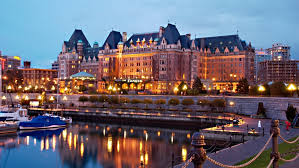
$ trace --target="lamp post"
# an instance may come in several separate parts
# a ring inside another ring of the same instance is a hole
[[[262,85],[261,84],[258,88],[258,90],[261,94],[261,97],[262,95],[265,91],[266,90],[264,86]]]
[[[185,93],[188,88],[186,84],[185,84],[182,89],[184,93],[185,95]]]
[[[176,93],[177,95],[178,89],[179,91],[178,87],[175,87],[173,90],[175,95]]]

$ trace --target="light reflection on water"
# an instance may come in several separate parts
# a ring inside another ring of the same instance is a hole
[[[113,167],[117,168],[128,167],[139,167],[142,163],[146,167],[153,167],[157,168],[171,166],[172,152],[176,158],[179,156],[179,161],[185,161],[187,158],[187,154],[191,147],[190,146],[192,131],[151,128],[142,128],[126,126],[123,127],[115,126],[75,124],[65,129],[48,130],[28,132],[20,132],[16,135],[0,137],[0,167],[100,167]]]

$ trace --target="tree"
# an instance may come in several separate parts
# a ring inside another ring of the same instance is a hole
[[[4,76],[7,78],[3,78],[2,83],[3,91],[7,90],[6,89],[5,87],[9,85],[12,87],[12,91],[18,90],[17,89],[19,85],[22,85],[23,81],[22,71],[17,69],[12,69],[14,70],[8,70],[6,71]]]
[[[293,121],[295,117],[297,112],[296,108],[293,107],[293,105],[289,105],[287,109],[286,114],[287,119],[291,122],[293,122]]]
[[[271,96],[286,96],[287,94],[287,90],[285,84],[282,82],[274,82],[274,83],[270,85],[270,92]]]
[[[79,92],[83,92],[87,91],[87,87],[83,85],[80,85],[79,88]]]
[[[88,101],[89,100],[87,96],[80,96],[79,98],[79,102],[83,102],[83,106],[84,104],[84,103]]]
[[[243,78],[239,80],[237,87],[237,92],[243,94],[248,94],[249,90],[249,86],[248,82],[246,78]]]
[[[197,77],[196,78],[192,86],[192,89],[194,89],[194,92],[201,93],[203,89],[203,84],[200,79],[201,78]]]

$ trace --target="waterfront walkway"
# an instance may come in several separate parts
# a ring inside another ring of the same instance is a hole
[[[261,120],[263,126],[265,130],[265,136],[261,136],[256,138],[257,139],[250,140],[246,142],[243,145],[242,143],[234,146],[230,148],[228,148],[221,150],[216,153],[214,153],[208,154],[209,157],[224,164],[229,165],[233,165],[242,161],[256,154],[260,151],[260,149],[264,146],[270,135],[271,121],[270,119],[258,119],[245,118],[244,120],[249,126],[249,128],[257,128],[257,126],[258,120]],[[295,137],[299,135],[299,129],[291,129],[290,131],[286,131],[284,123],[280,123],[280,133],[285,139],[289,139]],[[299,159],[296,160],[290,163],[286,163],[280,167],[294,167],[294,165],[298,165],[299,163]],[[206,161],[203,167],[210,168],[219,168],[219,166],[217,166],[208,161]],[[269,143],[266,149],[271,148],[272,143]],[[192,168],[193,168],[193,164],[192,163],[187,167]],[[282,141],[279,137],[279,143],[282,143]],[[179,165],[176,167],[180,167],[183,165]],[[240,129],[245,129],[241,127],[240,127]]]

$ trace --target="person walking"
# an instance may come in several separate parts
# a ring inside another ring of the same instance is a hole
[[[261,126],[261,121],[259,119],[258,124],[258,131],[260,132],[262,125]]]

